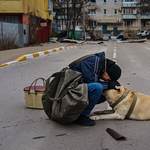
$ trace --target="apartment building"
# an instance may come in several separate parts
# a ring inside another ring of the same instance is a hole
[[[85,8],[85,12],[87,12],[89,17],[90,17],[87,30],[86,29],[86,34],[87,36],[92,33],[96,35],[99,34],[111,34],[112,36],[116,36],[122,32],[125,31],[132,31],[136,34],[139,30],[149,29],[150,27],[150,14],[142,12],[142,13],[143,14],[139,13],[139,8],[141,7],[139,4],[140,0],[88,0],[90,1],[86,3]],[[57,22],[61,30],[65,29],[66,28],[67,16],[68,12],[67,11],[69,6],[71,6],[72,1],[70,0],[56,0],[59,2],[65,3],[62,5],[62,9],[61,13],[59,7]],[[76,31],[82,31],[82,23],[80,25],[77,21],[76,26]],[[87,25],[87,18],[85,18]],[[79,2],[82,3],[83,1]]]
[[[150,27],[150,14],[149,14],[142,12],[142,14],[138,13],[139,11],[140,6],[137,4],[141,1],[139,0],[91,0],[88,4],[86,8],[88,10],[89,14],[93,20],[93,26],[95,26],[94,34],[100,34],[98,33],[105,34],[110,34],[114,36],[115,36],[122,32],[123,31],[133,31],[137,32],[141,29],[149,29]]]
[[[122,29],[121,27],[123,23],[122,20],[122,13],[121,9],[122,3],[120,0],[93,0],[87,5],[86,10],[87,8],[90,16],[93,20],[93,26],[97,26],[96,27],[94,31],[95,34],[109,34],[114,35],[116,36],[120,31],[121,33]]]
[[[122,29],[125,30],[131,30],[136,32],[137,31],[141,28],[141,23],[140,14],[138,14],[138,4],[137,6],[138,1],[136,0],[123,0],[122,3],[122,16],[123,24]]]
[[[139,15],[141,22],[141,29],[147,29],[145,30],[150,29],[150,14],[144,10],[143,10],[140,16]]]

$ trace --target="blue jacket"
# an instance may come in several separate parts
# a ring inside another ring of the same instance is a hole
[[[77,71],[82,72],[83,78],[84,83],[88,83],[99,82],[103,85],[103,89],[107,89],[107,84],[101,81],[100,80],[100,74],[104,71],[106,70],[105,61],[105,52],[99,52],[101,53],[96,53],[95,56],[90,57],[85,59],[80,62],[75,66],[71,69]],[[101,67],[101,66],[104,61],[104,64],[102,68]]]

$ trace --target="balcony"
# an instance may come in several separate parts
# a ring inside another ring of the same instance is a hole
[[[150,14],[143,14],[142,16],[141,14],[141,19],[150,19]]]
[[[137,19],[137,15],[135,14],[123,14],[122,17],[122,19]]]
[[[130,2],[123,2],[122,5],[122,7],[127,7],[125,8],[132,7],[137,7],[137,5],[134,1],[134,3]]]

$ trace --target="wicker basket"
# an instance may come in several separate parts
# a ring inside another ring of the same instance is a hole
[[[43,107],[41,99],[43,92],[45,88],[45,84],[46,80],[43,78],[39,78],[34,81],[33,82],[31,85],[31,86],[26,87],[23,89],[25,94],[25,99],[27,109],[28,108],[32,108],[43,109]],[[39,79],[43,80],[43,86],[37,86],[36,84]],[[34,83],[34,87],[33,85]]]

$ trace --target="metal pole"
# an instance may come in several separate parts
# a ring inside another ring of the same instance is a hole
[[[83,40],[85,40],[85,1],[83,0]]]
[[[68,19],[69,21],[68,14],[69,9],[68,6],[68,0],[67,1],[67,38],[69,38],[69,26]]]

